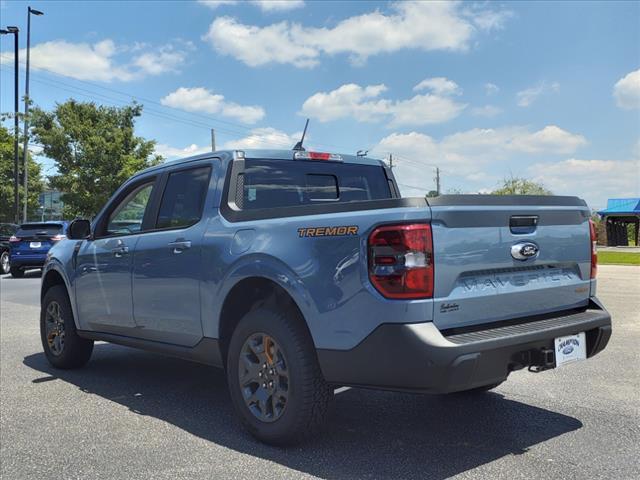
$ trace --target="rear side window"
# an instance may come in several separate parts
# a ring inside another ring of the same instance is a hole
[[[292,161],[286,160],[249,160],[245,160],[245,169],[238,179],[236,191],[236,204],[243,209],[252,209],[307,205],[325,202],[342,202],[385,199],[391,198],[391,192],[382,166],[353,164]]]
[[[201,167],[172,173],[169,175],[162,199],[156,224],[156,228],[162,229],[167,228],[182,228],[190,226],[196,223],[200,220],[204,203],[208,189],[211,167]]]
[[[44,236],[49,237],[64,233],[63,230],[64,228],[62,224],[26,224],[20,226],[16,234],[17,237],[21,237]]]

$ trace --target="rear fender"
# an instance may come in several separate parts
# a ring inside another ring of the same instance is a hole
[[[228,293],[241,281],[250,278],[262,278],[272,281],[288,293],[296,304],[305,319],[313,337],[314,333],[311,329],[311,323],[307,320],[318,314],[308,292],[301,280],[286,264],[274,257],[264,254],[252,254],[242,258],[230,267],[226,275],[219,283],[219,287],[215,295],[213,314],[211,316],[211,310],[203,313],[202,318],[210,320],[204,322],[203,329],[206,337],[219,338],[219,327],[221,311]]]

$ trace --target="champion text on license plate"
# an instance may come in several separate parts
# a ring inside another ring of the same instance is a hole
[[[555,338],[555,350],[556,368],[564,364],[586,359],[586,340],[585,333],[583,332],[578,334]]]
[[[41,242],[30,242],[30,248],[41,248]]]

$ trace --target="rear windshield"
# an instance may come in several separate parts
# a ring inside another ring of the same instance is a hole
[[[17,237],[36,236],[53,236],[63,233],[63,224],[27,224],[20,226],[16,234]]]
[[[253,160],[247,159],[243,173],[239,174],[235,196],[236,204],[243,209],[253,209],[315,204],[326,202],[345,202],[393,198],[383,166],[338,163],[334,162],[315,162],[280,160]]]

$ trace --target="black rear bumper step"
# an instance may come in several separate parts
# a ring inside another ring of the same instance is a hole
[[[444,337],[451,342],[459,345],[495,339],[504,338],[535,332],[541,332],[547,330],[555,330],[560,327],[567,327],[582,324],[591,320],[600,318],[602,314],[600,310],[589,309],[581,312],[573,312],[558,316],[553,316],[549,318],[529,321],[479,330],[472,331],[461,333],[453,333],[449,334],[445,331],[442,332]]]

